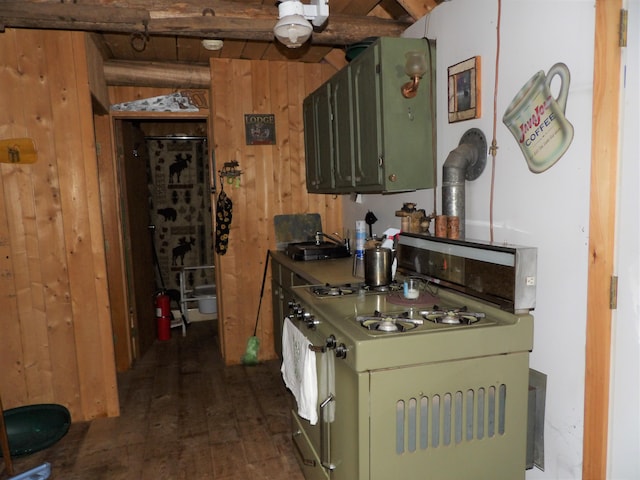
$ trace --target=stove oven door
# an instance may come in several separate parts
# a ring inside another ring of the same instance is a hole
[[[335,377],[334,372],[335,362],[331,350],[326,350],[326,337],[316,328],[308,328],[303,321],[290,318],[295,327],[299,329],[311,344],[315,352],[318,395],[318,421],[314,426],[307,420],[298,415],[296,400],[292,395],[292,438],[299,463],[307,480],[329,480],[332,469],[330,450],[331,423],[335,420]]]
[[[357,480],[357,427],[358,417],[357,404],[354,400],[357,388],[357,377],[342,359],[336,358],[335,351],[327,347],[327,339],[332,336],[323,323],[312,329],[308,329],[303,322],[292,320],[316,349],[316,368],[318,383],[318,422],[314,425],[297,414],[297,404],[292,395],[292,436],[294,448],[306,480]]]

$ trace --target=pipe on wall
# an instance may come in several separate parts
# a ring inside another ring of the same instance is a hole
[[[459,217],[459,238],[464,239],[466,230],[465,223],[465,213],[466,205],[465,192],[466,188],[465,180],[474,180],[480,176],[486,163],[487,144],[483,133],[477,129],[471,129],[463,135],[457,148],[451,151],[443,164],[442,175],[442,215]]]

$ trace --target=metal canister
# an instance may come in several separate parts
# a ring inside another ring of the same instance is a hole
[[[447,237],[451,239],[459,239],[459,216],[447,216]]]
[[[447,238],[447,216],[443,215],[438,215],[435,219],[435,237]]]
[[[364,267],[365,281],[366,285],[374,287],[389,285],[392,281],[392,271],[393,253],[391,249],[387,248],[383,248],[379,245],[365,250]]]

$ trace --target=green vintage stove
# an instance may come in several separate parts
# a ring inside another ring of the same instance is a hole
[[[533,318],[530,313],[535,305],[536,250],[532,248],[443,239],[403,233],[397,245],[398,269],[395,282],[383,288],[370,288],[363,284],[300,286],[292,289],[283,337],[283,376],[294,394],[292,401],[293,441],[306,479],[361,480],[434,480],[523,479],[525,475],[529,354],[533,346]],[[418,276],[424,285],[417,299],[406,299],[400,286],[407,276]]]

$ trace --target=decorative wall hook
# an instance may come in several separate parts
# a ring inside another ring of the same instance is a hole
[[[234,160],[229,162],[225,162],[223,168],[219,172],[221,184],[223,184],[225,177],[228,184],[235,184],[236,187],[239,187],[240,183],[240,176],[242,172],[239,168],[239,163]]]

